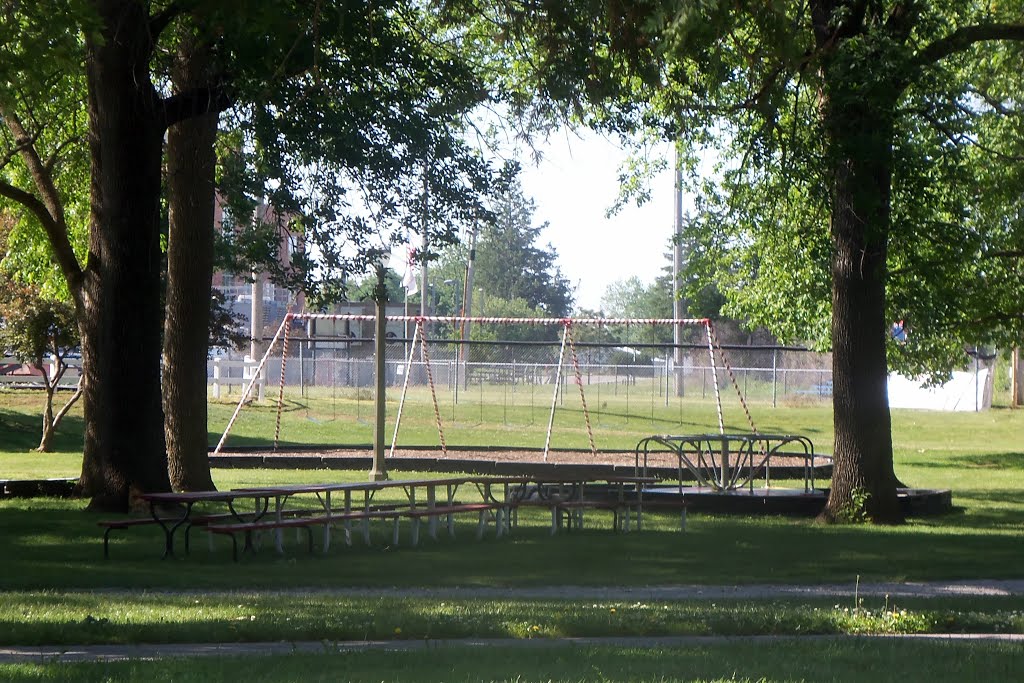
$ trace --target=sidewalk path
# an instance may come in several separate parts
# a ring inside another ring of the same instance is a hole
[[[289,588],[270,591],[277,595],[317,595],[347,597],[399,597],[443,599],[546,600],[559,598],[616,601],[720,599],[802,599],[858,595],[862,597],[916,598],[1003,597],[1024,595],[1024,579],[1007,580],[974,580],[919,582],[851,582],[843,584],[780,584],[706,585],[690,584],[647,586],[596,586],[574,585],[523,587],[402,587]],[[248,589],[239,591],[185,590],[156,591],[171,595],[222,595],[247,594],[261,591]],[[118,589],[109,589],[110,594],[137,592]]]
[[[324,589],[323,593],[357,597],[398,596],[440,598],[527,599],[555,599],[560,598],[628,601],[633,600],[740,599],[789,599],[859,595],[864,597],[921,598],[952,597],[999,597],[1024,595],[1024,579],[1009,580],[968,580],[944,582],[897,582],[830,584],[675,585],[626,587],[620,586],[578,586],[574,585],[500,588],[476,587]],[[295,591],[304,594],[314,594],[320,592],[317,588]]]
[[[1024,643],[1024,634],[927,634],[923,635],[799,635],[626,637],[534,639],[457,639],[329,642],[319,641],[245,643],[187,644],[92,645],[80,646],[0,646],[0,664],[29,663],[37,664],[137,660],[154,660],[172,657],[199,657],[203,656],[246,657],[297,654],[325,654],[369,650],[402,651],[421,651],[457,647],[518,647],[522,648],[591,647],[658,648],[705,646],[730,642],[765,643],[798,640],[827,641],[864,638],[991,641]]]

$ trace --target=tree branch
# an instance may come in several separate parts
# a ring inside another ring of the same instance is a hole
[[[0,168],[6,167],[15,157],[20,156],[26,143],[19,142],[17,143],[3,154],[0,158]]]
[[[152,42],[155,44],[158,40],[160,35],[176,17],[184,13],[185,9],[179,2],[171,2],[167,7],[152,16],[149,21],[149,28]]]
[[[66,149],[81,143],[81,139],[69,138],[56,146],[53,152],[44,164],[44,168],[48,173],[52,175],[54,169],[59,159],[61,153]]]
[[[84,385],[85,377],[81,376],[77,385],[74,393],[70,399],[65,404],[54,416],[53,421],[53,426],[55,430],[61,421],[76,402],[80,399],[84,392]]]
[[[73,291],[78,287],[82,277],[82,270],[75,256],[67,234],[66,227],[54,219],[43,202],[34,195],[4,181],[0,179],[0,195],[20,204],[33,213],[41,224],[49,240],[57,261]]]
[[[193,117],[211,113],[220,113],[231,107],[234,99],[228,94],[226,86],[213,86],[191,89],[171,96],[163,100],[164,116],[164,125],[169,127],[179,122]]]
[[[1015,41],[1024,41],[1024,24],[979,24],[959,28],[953,32],[929,44],[919,52],[914,60],[916,66],[925,66],[937,62],[951,55],[965,50],[975,44],[980,42],[1004,40]]]
[[[1016,162],[1024,161],[1024,156],[1004,153],[981,142],[965,133],[955,133],[947,128],[942,122],[925,110],[918,110],[917,113],[937,130],[942,135],[948,140],[955,145],[967,144],[995,157],[1006,160]],[[973,113],[968,110],[958,107],[966,114]]]
[[[20,203],[37,216],[49,240],[60,268],[73,291],[79,287],[83,274],[70,242],[62,201],[53,182],[53,177],[39,156],[31,138],[22,126],[16,114],[0,104],[0,116],[12,134],[17,146],[21,148],[21,156],[39,193],[38,197],[5,182],[0,182],[0,194]]]
[[[999,100],[988,92],[973,86],[968,86],[967,91],[979,97],[996,112],[1004,116],[1017,116],[1021,115],[1022,111],[1008,106],[1003,102]]]

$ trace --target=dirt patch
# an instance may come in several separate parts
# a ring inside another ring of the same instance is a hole
[[[572,450],[551,450],[546,455],[540,450],[475,449],[453,448],[445,452],[439,447],[432,449],[396,449],[395,455],[386,454],[388,458],[401,459],[423,458],[478,461],[482,462],[523,463],[545,462],[552,464],[635,466],[637,456],[631,451],[616,452],[606,451],[593,452]],[[678,468],[678,458],[668,451],[647,454],[647,467]],[[372,451],[367,448],[355,449],[332,449],[315,452],[322,457],[371,457]],[[770,463],[772,467],[803,467],[804,458],[773,456]],[[825,456],[816,456],[814,463],[818,466],[830,464],[831,460]],[[301,455],[279,451],[274,455]]]

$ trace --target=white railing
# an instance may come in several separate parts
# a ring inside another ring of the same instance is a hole
[[[208,383],[211,388],[213,398],[217,399],[221,398],[222,388],[227,387],[229,393],[232,386],[246,387],[252,380],[259,363],[248,358],[241,360],[232,360],[221,358],[216,358],[208,362]],[[259,375],[254,382],[258,400],[264,400],[265,375]]]
[[[0,373],[0,385],[36,388],[42,388],[44,384],[44,377],[53,377],[57,371],[57,364],[56,359],[52,359],[45,363],[42,369],[13,357],[1,357],[0,362],[0,368],[5,368]],[[65,358],[66,370],[59,383],[59,387],[72,388],[78,385],[81,374],[81,358]]]

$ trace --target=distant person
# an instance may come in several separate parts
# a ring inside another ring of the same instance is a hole
[[[908,334],[904,318],[892,324],[892,336],[898,343],[906,343]]]

